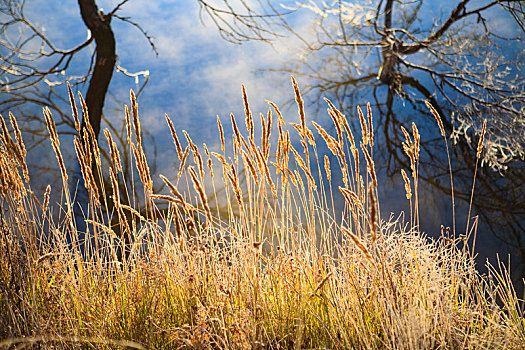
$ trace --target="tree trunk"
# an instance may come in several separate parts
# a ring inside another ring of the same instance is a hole
[[[103,14],[99,10],[94,0],[78,0],[81,14],[83,20],[93,36],[96,44],[96,59],[94,69],[89,84],[85,99],[89,115],[89,121],[94,131],[97,138],[100,132],[101,118],[106,95],[112,76],[116,62],[116,46],[114,34],[110,25],[111,17]],[[85,120],[82,120],[82,131],[85,125]]]
[[[397,65],[398,61],[397,54],[397,48],[398,44],[396,38],[391,33],[392,20],[393,0],[388,0],[385,6],[385,20],[384,18],[385,31],[382,37],[382,42],[383,46],[382,51],[382,64],[377,78],[383,83],[389,87],[393,85],[394,79],[397,73]]]
[[[397,53],[392,50],[394,49],[390,46],[382,48],[382,64],[379,71],[378,75],[378,79],[384,84],[388,86],[392,86],[394,80],[397,73],[397,68],[398,64]]]
[[[84,23],[91,32],[96,44],[96,55],[95,64],[88,88],[85,98],[86,105],[88,109],[89,121],[97,140],[100,133],[102,115],[105,99],[115,66],[116,62],[116,44],[114,34],[111,27],[111,15],[104,15],[98,8],[94,0],[78,0],[81,14]],[[100,190],[103,188],[111,188],[111,186],[101,175],[94,159],[91,165],[95,183],[100,192],[100,202],[104,203],[106,211],[111,214],[111,221],[110,225],[115,232],[121,237],[124,242],[124,251],[119,250],[118,254],[121,261],[127,257],[131,241],[129,234],[122,230],[118,217],[115,213],[114,201],[110,198],[108,194]],[[81,128],[81,133],[85,131],[86,121],[84,115]],[[131,224],[131,218],[127,217],[128,222]],[[127,200],[126,195],[120,200]]]

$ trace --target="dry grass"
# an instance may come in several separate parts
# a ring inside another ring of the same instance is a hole
[[[525,323],[522,310],[504,265],[491,267],[489,276],[482,277],[475,269],[471,251],[464,248],[465,241],[452,235],[434,241],[418,232],[417,200],[406,172],[402,173],[412,216],[409,224],[396,220],[380,221],[380,201],[373,159],[373,130],[371,109],[368,105],[366,118],[359,109],[362,139],[355,140],[345,116],[327,101],[337,135],[331,137],[319,124],[313,124],[333,155],[332,161],[318,151],[313,132],[309,129],[298,84],[292,80],[300,121],[296,128],[302,153],[277,106],[271,102],[257,129],[243,88],[247,133],[244,137],[232,114],[233,150],[226,152],[223,125],[218,121],[221,150],[214,152],[204,145],[210,172],[213,167],[211,155],[220,162],[213,175],[207,173],[197,146],[184,131],[188,145],[183,148],[170,119],[166,117],[179,163],[174,167],[179,173],[153,180],[142,145],[139,116],[135,96],[131,94],[131,109],[125,108],[128,147],[134,157],[126,167],[109,131],[104,131],[112,158],[108,173],[97,159],[97,144],[88,131],[74,141],[91,200],[86,216],[88,231],[82,242],[73,215],[67,174],[50,111],[44,112],[63,179],[64,208],[55,215],[46,190],[43,207],[32,194],[25,163],[25,151],[15,118],[11,117],[16,143],[1,119],[0,147],[2,212],[0,232],[0,340],[0,348],[166,348],[245,348],[480,349],[525,347]],[[405,150],[411,159],[414,191],[417,195],[419,132],[413,124],[413,141],[406,130]],[[340,191],[346,200],[343,215],[335,215],[331,179],[344,178]],[[141,181],[129,189],[123,180],[125,172],[138,174]],[[152,180],[163,182],[170,193],[153,193]],[[270,134],[277,124],[277,149],[271,152]],[[77,121],[76,106],[70,92],[73,113]],[[96,181],[99,175],[109,178],[110,182]],[[187,157],[191,150],[194,164]],[[223,211],[213,210],[225,204]]]

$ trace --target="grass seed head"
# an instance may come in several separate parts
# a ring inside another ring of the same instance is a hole
[[[254,126],[252,114],[250,109],[246,92],[245,87],[246,86],[242,85],[242,92],[243,96],[244,108],[246,119],[245,118],[246,127],[249,133],[249,138],[252,142],[254,139]]]
[[[428,107],[435,118],[437,122],[442,136],[444,137],[446,136],[442,120],[439,114],[432,104],[428,101],[425,101],[426,106]]]
[[[482,129],[479,140],[477,148],[477,152],[476,157],[479,159],[481,155],[483,145],[484,137],[485,136],[487,120],[485,119],[483,123]]]
[[[205,210],[206,217],[209,223],[211,223],[212,217],[210,208],[209,208],[207,199],[204,188],[195,171],[193,167],[189,166],[188,169],[189,172],[194,186],[194,188],[198,194],[201,202]]]
[[[324,165],[326,174],[328,181],[331,181],[331,179],[330,162],[328,156],[325,155],[324,158]]]
[[[171,120],[167,114],[165,114],[165,118],[167,122],[176,150],[179,160],[182,160],[183,153],[181,144],[177,136],[176,131]]]
[[[412,121],[412,126],[414,141],[414,152],[415,160],[418,160],[419,158],[420,144],[420,135],[418,131],[418,129],[415,123],[413,122]]]
[[[374,162],[367,149],[363,143],[361,143],[361,147],[365,156],[366,162],[367,160],[367,168],[372,180],[372,185],[373,183],[374,188],[377,188],[377,177],[376,175]]]
[[[370,103],[367,103],[367,110],[368,128],[369,141],[371,148],[373,145],[373,133],[374,131],[373,126],[372,113]]]
[[[219,132],[221,144],[221,149],[224,154],[225,151],[225,146],[224,131],[222,125],[222,124],[218,115],[217,116],[217,121]]]
[[[357,106],[358,114],[360,121],[362,133],[362,137],[364,145],[368,145],[368,131],[367,124],[361,109],[359,106]]]
[[[406,197],[409,201],[411,199],[412,195],[410,183],[410,179],[408,177],[406,173],[403,169],[401,169],[401,173],[403,177],[405,185]]]
[[[372,258],[368,250],[362,242],[360,238],[349,230],[343,226],[340,227],[344,234],[345,234],[350,238],[355,245],[363,254],[367,259],[371,260]]]
[[[67,85],[69,98],[70,105],[72,110],[72,114],[74,121],[75,128],[79,133],[80,131],[81,125],[79,121],[77,108],[73,92],[69,83],[69,81],[67,81]]]

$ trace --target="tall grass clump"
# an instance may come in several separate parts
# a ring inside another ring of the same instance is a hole
[[[84,214],[87,231],[81,233],[74,214],[74,196],[70,192],[71,182],[50,111],[43,110],[62,180],[62,206],[50,205],[50,187],[40,199],[31,190],[25,147],[14,116],[9,116],[11,127],[1,117],[0,148],[0,191],[2,207],[0,232],[0,348],[133,348],[137,349],[216,348],[348,348],[374,349],[503,348],[516,349],[525,347],[525,324],[521,305],[504,266],[490,266],[486,277],[476,271],[472,253],[463,238],[445,234],[435,241],[418,232],[417,174],[420,140],[415,124],[403,144],[412,166],[402,173],[412,215],[410,222],[381,219],[373,152],[374,137],[371,107],[359,112],[362,133],[354,134],[345,116],[327,99],[327,111],[334,123],[334,134],[306,118],[302,98],[296,81],[292,79],[300,123],[288,123],[274,103],[256,119],[252,113],[243,87],[244,122],[231,115],[228,121],[217,119],[219,139],[217,150],[195,144],[187,132],[178,132],[169,116],[165,116],[173,141],[174,173],[155,176],[149,169],[143,144],[138,107],[133,92],[130,107],[125,107],[127,150],[119,149],[108,129],[103,132],[111,162],[102,162],[98,141],[88,123],[82,131],[74,95],[69,93],[78,134],[73,142],[90,201]],[[344,211],[337,214],[334,203],[344,197]],[[225,135],[223,123],[231,123],[233,136]],[[153,181],[165,185],[162,194],[154,191]],[[85,103],[79,98],[84,119],[87,123]],[[120,158],[124,151],[132,155],[127,163]],[[325,148],[333,155],[321,154]]]

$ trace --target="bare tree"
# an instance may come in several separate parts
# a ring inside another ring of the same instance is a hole
[[[74,121],[55,102],[57,97],[53,87],[69,81],[80,83],[89,82],[85,98],[89,113],[90,124],[98,138],[106,95],[114,71],[117,66],[115,37],[111,25],[112,19],[116,18],[130,23],[141,31],[155,50],[151,37],[136,23],[125,17],[118,15],[118,11],[130,0],[122,0],[113,10],[106,14],[101,11],[94,0],[77,0],[81,17],[89,34],[86,40],[71,48],[63,49],[56,46],[43,29],[31,21],[24,13],[25,0],[0,0],[0,93],[5,94],[2,110],[7,110],[28,103],[32,103],[49,107],[59,114],[60,123],[69,126],[68,131],[73,133]],[[95,46],[90,65],[83,76],[73,76],[66,74],[76,57],[93,43]],[[42,86],[42,82],[46,83],[48,90]],[[86,125],[84,119],[81,124]]]
[[[222,0],[197,0],[203,10],[213,21],[225,39],[238,43],[250,40],[270,41],[280,36],[293,35],[300,45],[297,58],[289,61],[278,70],[308,77],[306,90],[330,95],[338,99],[341,105],[350,104],[357,91],[372,90],[379,86],[388,86],[388,94],[407,100],[428,99],[445,118],[454,111],[454,116],[445,123],[453,137],[469,141],[471,136],[479,133],[483,117],[490,116],[486,139],[489,146],[483,158],[494,168],[503,172],[509,160],[525,158],[525,141],[522,136],[525,129],[525,80],[523,72],[524,9],[522,1],[487,1],[483,3],[459,0],[440,17],[430,20],[425,17],[430,3],[422,0],[385,0],[335,1],[327,2],[314,0],[285,2],[265,0],[253,2]],[[111,26],[112,19],[124,20],[137,27],[146,37],[154,49],[151,38],[139,25],[117,13],[130,0],[123,0],[107,14],[100,11],[94,0],[78,0],[81,16],[90,34],[88,39],[71,48],[63,49],[56,47],[42,30],[24,15],[24,0],[0,0],[0,49],[0,93],[9,93],[4,105],[9,107],[28,101],[55,107],[38,83],[45,81],[50,85],[49,77],[65,73],[76,55],[94,42],[95,46],[91,64],[85,75],[79,77],[65,76],[62,80],[90,81],[85,97],[91,122],[97,136],[106,94],[116,63],[115,40]],[[510,35],[500,30],[494,22],[494,17],[512,21],[518,30]],[[309,21],[310,34],[302,33],[292,25],[292,18],[304,18]],[[67,114],[60,113],[63,123],[74,126]],[[383,104],[396,99],[385,97]],[[40,44],[35,51],[35,39]]]
[[[497,170],[504,170],[508,161],[525,158],[525,121],[524,32],[516,29],[524,27],[523,1],[491,1],[477,2],[462,0],[444,11],[449,12],[437,18],[427,18],[431,6],[435,6],[435,2],[419,0],[295,1],[278,5],[278,1],[257,1],[255,6],[249,6],[243,1],[235,8],[230,1],[218,0],[213,3],[201,0],[202,9],[211,17],[225,38],[231,41],[258,40],[271,40],[283,35],[290,34],[299,39],[298,57],[277,70],[304,76],[308,90],[337,98],[341,105],[348,104],[356,90],[370,90],[378,86],[388,86],[388,93],[400,98],[428,100],[446,118],[454,110],[454,118],[446,120],[448,129],[456,137],[463,136],[470,141],[471,133],[479,135],[483,119],[488,117],[487,149],[484,160]],[[289,15],[300,16],[299,11],[308,12],[311,34],[299,33],[291,24]],[[512,24],[517,32],[509,34],[497,26],[504,21]]]
[[[110,83],[115,69],[129,76],[146,75],[146,72],[130,73],[117,64],[116,43],[111,23],[114,18],[130,23],[142,33],[156,52],[152,39],[139,25],[128,18],[120,16],[117,12],[130,0],[122,0],[113,10],[106,14],[99,8],[94,0],[78,0],[80,14],[89,35],[85,41],[70,49],[62,49],[56,46],[43,29],[31,21],[24,13],[25,0],[0,0],[0,93],[4,96],[0,112],[12,110],[20,105],[18,117],[27,124],[34,124],[29,135],[37,136],[32,144],[33,148],[48,137],[40,114],[24,114],[28,103],[47,107],[53,110],[58,126],[64,126],[60,132],[74,134],[77,142],[91,144],[90,137],[99,138],[101,123],[104,118],[103,110]],[[88,114],[83,114],[81,125],[70,115],[69,99],[55,92],[55,86],[64,84],[70,81],[77,84],[89,83],[84,96]],[[80,207],[89,203],[86,189],[83,185],[81,167],[77,164],[74,187],[79,186],[74,208],[77,223],[82,226],[85,213]],[[85,74],[78,76],[68,75],[68,68],[74,64],[74,58],[94,43],[95,47]],[[90,157],[94,181],[98,188],[111,188],[109,180],[104,178],[97,169],[94,159]],[[99,203],[105,203],[104,208],[109,222],[115,222],[113,201],[102,197],[106,195],[101,190]],[[118,185],[123,187],[132,181],[128,170],[129,166],[118,180]],[[100,147],[100,153],[109,164],[111,157],[105,147]],[[126,244],[130,243],[130,236],[115,227],[115,232],[120,232]],[[88,118],[94,133],[85,133]],[[116,122],[105,119],[109,128],[114,130]],[[129,152],[122,153],[125,164],[129,164]],[[129,197],[123,196],[122,201],[129,201]],[[117,137],[117,141],[123,142],[122,138]]]
[[[245,1],[212,0],[200,2],[203,12],[209,16],[227,40],[239,43],[248,40],[272,41],[284,36],[296,39],[297,56],[270,70],[289,73],[302,78],[303,91],[337,100],[342,109],[352,115],[356,104],[374,103],[379,112],[374,115],[381,131],[378,157],[382,157],[380,164],[385,164],[387,174],[399,176],[399,169],[410,169],[410,163],[400,147],[405,138],[400,126],[408,128],[413,120],[422,128],[420,179],[439,191],[451,194],[448,164],[443,142],[436,131],[424,126],[436,124],[424,103],[428,100],[440,114],[448,136],[456,145],[453,149],[454,195],[468,205],[476,166],[476,148],[484,118],[488,122],[485,136],[482,167],[477,173],[476,193],[473,204],[476,214],[489,226],[492,233],[509,245],[517,257],[513,262],[522,265],[514,269],[519,279],[525,269],[525,174],[524,170],[525,144],[525,3],[521,1],[488,0],[484,1],[458,0],[446,3],[440,13],[436,11],[436,1],[412,0],[389,0],[323,1],[319,0],[285,1],[259,0],[248,5]]]

